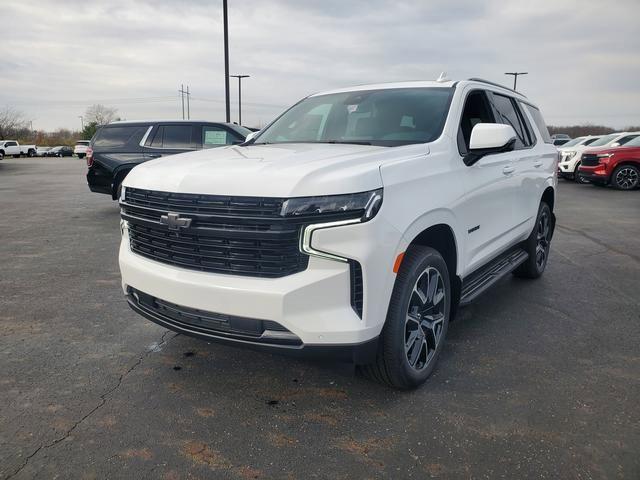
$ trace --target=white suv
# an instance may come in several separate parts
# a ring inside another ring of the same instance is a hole
[[[449,323],[459,305],[467,304],[498,280],[512,272],[522,277],[537,278],[545,270],[555,221],[554,208],[558,157],[539,110],[521,94],[484,80],[446,81],[366,85],[311,95],[295,105],[242,145],[177,155],[136,166],[124,181],[121,198],[123,232],[119,259],[124,290],[134,311],[167,328],[207,340],[299,354],[319,354],[355,362],[368,376],[399,388],[413,388],[426,380],[440,355]]]

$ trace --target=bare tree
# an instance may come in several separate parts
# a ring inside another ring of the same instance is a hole
[[[22,112],[16,110],[8,106],[0,109],[0,139],[5,139],[15,134],[19,130],[25,128],[27,123],[24,119]]]
[[[98,125],[105,125],[115,120],[116,118],[117,109],[109,107],[99,104],[95,104],[87,108],[84,116],[84,120],[86,123],[90,123],[94,122]]]

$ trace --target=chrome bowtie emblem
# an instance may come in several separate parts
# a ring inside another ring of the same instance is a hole
[[[160,218],[160,223],[168,226],[169,230],[179,230],[182,228],[187,228],[191,225],[192,219],[188,218],[182,218],[176,213],[169,213],[166,215],[162,215]]]

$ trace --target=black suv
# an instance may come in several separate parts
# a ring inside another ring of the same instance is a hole
[[[97,193],[109,194],[114,200],[118,199],[121,183],[131,169],[143,162],[164,156],[209,148],[242,143],[251,131],[244,127],[234,124],[199,121],[173,121],[137,121],[115,122],[100,128],[93,138],[86,154],[86,159],[88,168],[87,179],[90,190]]]

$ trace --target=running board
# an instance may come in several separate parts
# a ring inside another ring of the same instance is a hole
[[[523,249],[519,248],[515,250],[510,250],[498,257],[463,280],[460,302],[460,306],[466,306],[500,280],[510,273],[527,260],[529,255]]]

